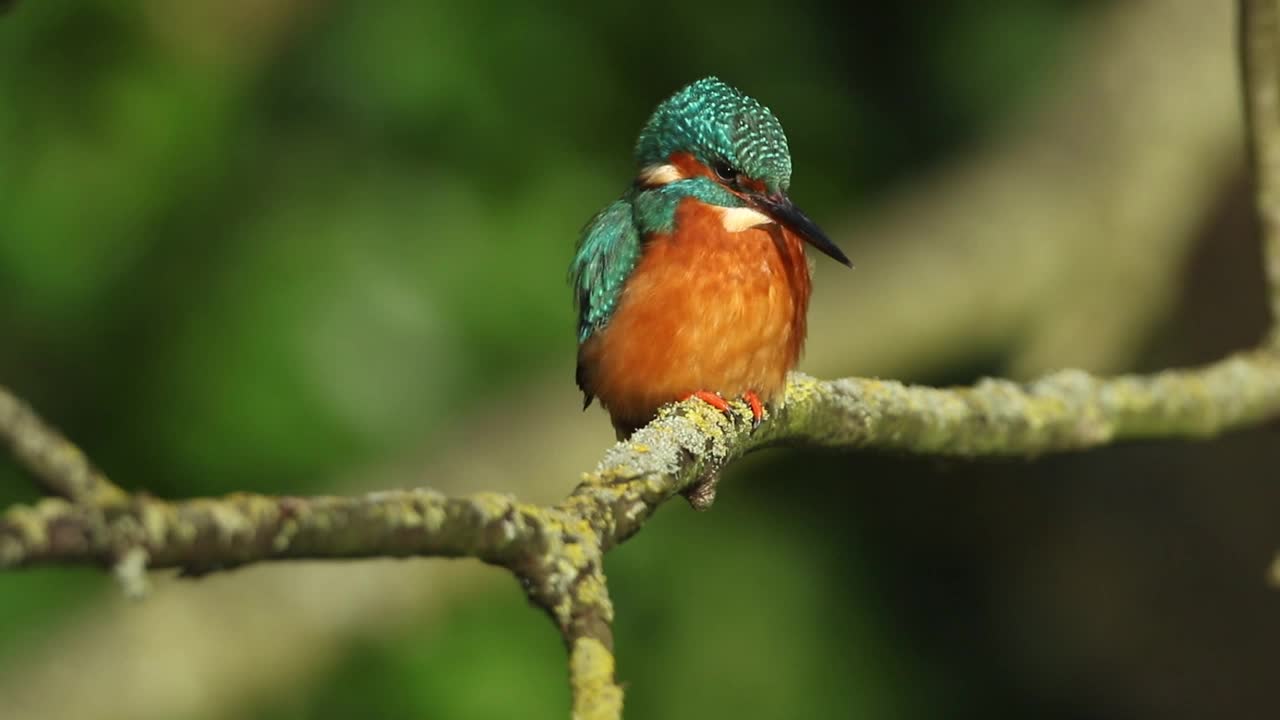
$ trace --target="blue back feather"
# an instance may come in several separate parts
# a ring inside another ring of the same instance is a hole
[[[585,227],[570,268],[570,278],[575,290],[575,299],[578,312],[578,343],[585,342],[595,330],[605,325],[615,309],[625,282],[639,258],[641,250],[641,237],[633,216],[632,204],[626,197],[612,203],[594,217]]]

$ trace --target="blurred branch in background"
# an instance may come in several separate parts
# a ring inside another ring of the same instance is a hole
[[[1230,5],[1224,2],[1129,2],[1112,5],[1092,19],[1053,86],[1060,89],[973,158],[920,181],[839,236],[859,268],[854,283],[819,282],[810,321],[811,351],[805,366],[814,374],[921,374],[1013,348],[1011,375],[1024,378],[1066,366],[1111,373],[1129,368],[1156,324],[1168,313],[1198,229],[1240,163],[1239,94],[1233,83]]]
[[[49,491],[74,502],[90,506],[106,507],[117,504],[125,499],[125,493],[107,479],[91,465],[78,448],[56,435],[26,404],[4,388],[0,387],[0,434],[13,456]],[[50,442],[50,438],[57,438],[57,442]]]
[[[1244,82],[1250,145],[1256,196],[1255,203],[1260,222],[1264,246],[1264,261],[1270,289],[1270,301],[1273,324],[1271,339],[1273,346],[1280,347],[1280,228],[1280,0],[1241,0],[1240,5],[1240,53]]]
[[[601,571],[601,554],[631,537],[660,505],[680,493],[693,491],[705,506],[715,494],[706,488],[730,461],[754,449],[778,443],[900,449],[919,453],[1028,455],[1100,445],[1116,439],[1203,436],[1272,418],[1280,412],[1280,365],[1272,349],[1241,354],[1201,370],[1099,381],[1079,371],[1052,376],[1025,388],[991,380],[969,389],[937,390],[872,380],[817,381],[793,378],[786,405],[758,433],[697,403],[683,403],[613,450],[562,504],[549,507],[521,504],[502,495],[452,499],[431,491],[385,494],[359,499],[238,497],[170,503],[138,496],[126,505],[66,442],[7,394],[0,430],[16,454],[47,486],[72,498],[9,508],[0,522],[0,564],[14,568],[42,562],[124,563],[133,568],[177,566],[196,573],[265,559],[426,555],[470,556],[507,567],[521,579],[531,599],[552,614],[569,648],[575,718],[615,718],[621,715],[622,692],[613,678],[611,608]],[[1267,251],[1277,239],[1270,204],[1280,166],[1268,153],[1280,144],[1275,73],[1256,70],[1280,66],[1280,8],[1271,0],[1243,0],[1242,9],[1246,87]]]
[[[264,560],[420,556],[474,557],[513,571],[533,601],[551,613],[570,649],[575,718],[620,718],[622,693],[613,678],[612,609],[601,570],[603,553],[633,536],[660,505],[680,493],[695,491],[734,459],[754,449],[779,444],[882,448],[937,455],[1034,455],[1096,446],[1120,439],[1202,437],[1280,416],[1280,359],[1271,350],[1242,354],[1198,371],[1098,380],[1078,371],[1062,372],[1024,388],[1008,382],[986,381],[970,389],[936,390],[883,381],[854,379],[822,382],[799,376],[791,379],[786,406],[755,432],[747,409],[736,425],[700,402],[685,402],[613,449],[564,503],[544,508],[494,493],[454,499],[429,490],[384,492],[359,498],[277,498],[240,494],[228,498],[167,502],[138,495],[125,504],[46,500],[33,507],[11,506],[0,520],[0,567],[15,568],[46,563],[84,563],[117,566],[141,556],[129,569],[178,567],[193,575]],[[65,448],[66,441],[36,421],[22,426],[37,459],[42,448]],[[698,493],[705,508],[715,489]],[[16,426],[0,424],[0,435]]]
[[[832,323],[826,331],[816,329],[811,366],[853,368],[923,367],[944,361],[949,348],[973,345],[948,341],[962,334],[984,333],[993,347],[1035,332],[1069,287],[1081,296],[1082,283],[1097,275],[1101,256],[1127,272],[1106,274],[1106,287],[1125,300],[1107,304],[1106,320],[1158,293],[1135,292],[1133,282],[1168,282],[1191,233],[1186,230],[1209,203],[1233,144],[1230,87],[1214,71],[1226,46],[1204,28],[1212,25],[1216,10],[1205,3],[1182,3],[1180,8],[1116,9],[1100,25],[1097,53],[1082,53],[1090,70],[1055,103],[1050,117],[1071,117],[1083,141],[1064,144],[1053,121],[973,161],[969,168],[937,181],[913,204],[907,201],[856,235],[869,237],[888,226],[896,240],[875,251],[874,262],[860,257],[862,267],[904,267],[909,273],[862,273],[839,303],[820,297],[814,313]],[[563,472],[524,467],[520,458],[539,457],[532,449],[584,445],[569,425],[551,422],[553,402],[537,399],[518,420],[477,424],[458,433],[462,438],[491,436],[495,427],[520,425],[529,445],[486,471],[475,457],[454,459],[454,474],[436,469],[425,477],[467,477],[464,487],[476,487],[498,478],[531,475],[530,488],[515,486],[523,494],[546,494]],[[149,633],[174,658],[210,658],[209,663],[227,661],[215,648],[240,641],[239,652],[250,652],[256,638],[224,632],[237,614],[235,594],[254,595],[272,581],[259,574],[233,577],[240,589],[201,609],[196,592],[178,591],[211,633]],[[347,566],[324,592],[352,598],[347,605],[338,597],[325,618],[277,618],[275,624],[313,622],[335,635],[343,628],[363,628],[389,601],[360,594],[346,578],[357,571]],[[119,713],[133,717],[162,716],[190,709],[179,692],[128,682],[135,694],[88,693],[95,708],[114,701],[129,707]],[[127,663],[115,657],[96,678],[63,677],[39,707],[74,707],[76,693],[66,691],[67,682],[112,684],[112,673],[127,673]],[[174,626],[172,613],[144,609],[129,618],[108,610],[94,625],[141,630],[151,619]],[[1178,83],[1141,75],[1163,66],[1151,48],[1186,47],[1178,65]],[[424,578],[403,581],[404,596],[389,605],[405,613],[425,593],[446,591]],[[1130,350],[1106,351],[1106,344],[1132,345],[1142,332],[1098,333],[1097,349],[1122,365]],[[315,584],[295,583],[276,581],[272,592],[289,606],[315,591]],[[1110,121],[1145,115],[1134,107],[1160,107],[1159,140],[1151,139],[1152,127]],[[304,644],[285,660],[283,673],[304,672],[317,654]],[[67,653],[101,641],[103,632],[81,633],[77,627],[58,648]],[[1168,146],[1185,149],[1158,166],[1134,161],[1127,153],[1140,147],[1152,157]],[[216,681],[220,694],[258,683],[241,676],[240,683]],[[269,641],[276,659],[290,650],[277,633]],[[851,328],[844,308],[857,306],[861,326]],[[32,676],[16,673],[2,684],[25,684]],[[1139,311],[1133,327],[1143,328],[1152,319]],[[1099,207],[1123,210],[1133,226]],[[209,666],[188,665],[192,674],[203,677]],[[975,282],[973,278],[993,276],[1010,282]],[[908,255],[908,260],[891,264],[889,255]],[[1045,261],[1060,254],[1077,262]],[[41,684],[26,687],[31,698]],[[203,622],[216,615],[226,622]],[[1160,103],[1146,93],[1163,94]]]

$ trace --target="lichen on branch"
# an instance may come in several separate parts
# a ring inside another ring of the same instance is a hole
[[[789,381],[786,402],[759,429],[751,430],[750,410],[739,402],[731,419],[696,400],[672,406],[628,441],[615,445],[564,501],[554,506],[535,506],[495,492],[453,498],[426,488],[385,491],[353,497],[278,497],[241,493],[224,497],[168,501],[146,495],[82,494],[78,503],[58,497],[9,508],[0,517],[0,569],[47,564],[86,563],[114,567],[129,557],[143,557],[150,568],[178,568],[191,576],[263,561],[384,557],[470,557],[511,570],[560,628],[573,659],[575,703],[620,702],[621,690],[601,680],[605,668],[612,679],[612,610],[603,573],[603,554],[635,534],[660,506],[753,449],[781,445],[885,449],[919,454],[959,456],[1035,456],[1139,438],[1200,438],[1280,416],[1280,354],[1258,349],[1199,368],[1104,379],[1078,371],[1064,371],[1024,384],[988,379],[969,387],[941,389],[876,379],[819,380],[796,373]],[[0,435],[31,458],[48,458],[70,443],[24,408],[21,422],[0,422]],[[48,488],[71,488],[88,464],[31,462]]]
[[[785,403],[753,431],[748,409],[739,402],[730,418],[695,400],[670,406],[651,424],[609,451],[561,503],[543,507],[491,492],[453,498],[423,487],[353,496],[291,497],[240,493],[220,498],[166,500],[122,491],[93,466],[82,453],[7,389],[0,387],[0,440],[52,497],[33,504],[8,507],[0,516],[0,570],[51,564],[91,564],[114,568],[122,579],[136,579],[144,568],[177,568],[193,576],[263,561],[384,557],[471,557],[513,572],[532,601],[552,616],[568,647],[574,718],[605,720],[621,717],[623,693],[615,678],[612,631],[613,610],[603,570],[604,553],[633,536],[665,501],[704,486],[735,459],[756,449],[781,445],[893,451],[958,457],[1025,456],[1079,450],[1124,440],[1203,438],[1280,418],[1280,330],[1273,330],[1271,343],[1199,368],[1105,378],[1069,369],[1026,383],[989,379],[968,387],[934,388],[863,377],[824,381],[797,374],[789,379]],[[1241,0],[1241,39],[1244,85],[1275,328],[1280,329],[1280,49],[1280,0]]]

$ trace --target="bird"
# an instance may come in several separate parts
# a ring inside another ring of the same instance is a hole
[[[653,419],[665,404],[696,397],[728,415],[731,400],[744,400],[751,411],[753,428],[781,404],[787,373],[796,366],[804,346],[811,285],[807,244],[852,269],[846,254],[789,198],[792,164],[787,138],[778,119],[765,105],[715,77],[705,77],[686,85],[658,105],[641,130],[634,151],[638,175],[621,196],[594,215],[581,232],[569,269],[578,321],[577,384],[584,396],[584,411],[596,397],[609,414],[618,439],[622,441]]]

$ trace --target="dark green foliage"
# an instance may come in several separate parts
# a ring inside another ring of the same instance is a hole
[[[809,212],[826,218],[873,201],[896,181],[968,146],[1038,91],[1079,3],[1064,0],[971,1],[924,13],[909,4],[747,1],[702,5],[673,0],[636,4],[568,3],[555,13],[540,4],[438,3],[269,3],[285,16],[235,11],[256,3],[24,0],[0,17],[0,380],[20,391],[125,485],[169,497],[246,490],[297,493],[328,491],[369,462],[449,451],[446,429],[506,402],[531,383],[560,383],[565,412],[575,411],[567,371],[577,338],[563,278],[584,218],[615,200],[636,172],[630,144],[658,99],[713,72],[764,101],[785,119]],[[886,681],[879,648],[865,630],[894,622],[859,576],[860,556],[803,533],[815,513],[764,514],[748,500],[763,487],[744,469],[710,516],[672,508],[616,557],[620,671],[639,714],[713,717],[731,688],[741,692],[731,710],[748,717],[841,717],[854,695],[871,718],[885,695],[928,694],[929,658],[899,658]],[[293,692],[297,704],[268,702],[258,717],[438,717],[497,717],[523,701],[527,717],[564,717],[563,653],[553,630],[506,585],[413,628],[359,643],[350,659]],[[0,576],[0,651],[11,668],[73,611],[112,590],[106,577],[84,571]],[[641,222],[660,227],[671,198],[660,194],[639,201]],[[781,487],[806,471],[789,456],[767,470]],[[814,619],[835,617],[846,630],[838,642],[815,630]],[[792,657],[792,667],[775,667],[752,636]],[[14,473],[4,473],[5,497],[30,497]],[[824,543],[835,556],[818,564],[796,561]],[[761,160],[756,172],[783,180],[778,162]],[[678,670],[682,696],[663,694]],[[605,234],[628,235],[614,215]],[[768,634],[750,635],[752,624],[775,623]],[[945,704],[920,716],[947,716]],[[708,682],[720,689],[697,702]]]

